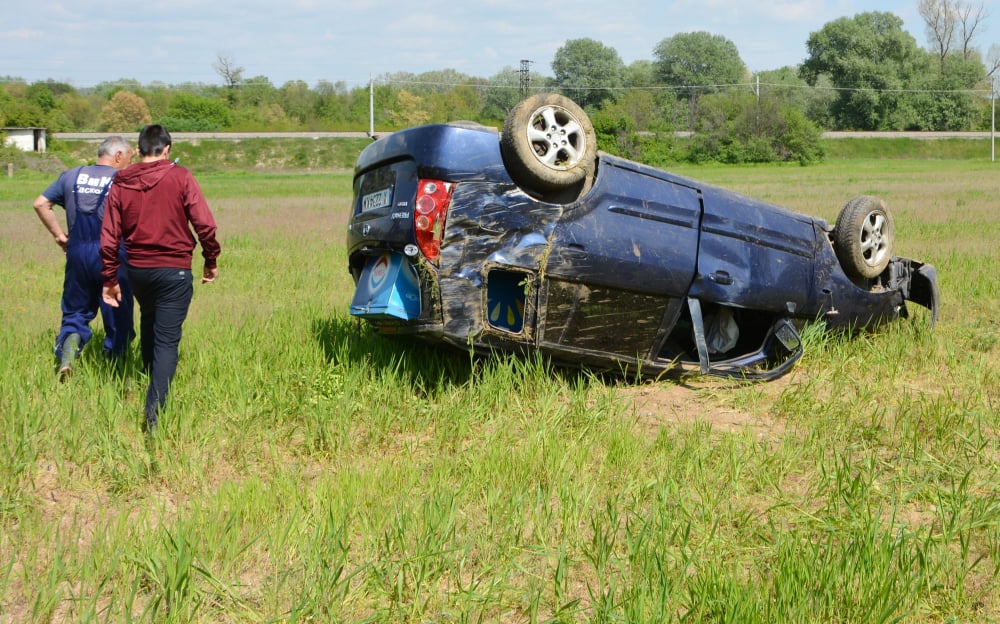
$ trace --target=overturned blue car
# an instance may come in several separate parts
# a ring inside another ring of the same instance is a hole
[[[908,301],[930,309],[930,324],[936,320],[940,296],[933,266],[893,255],[894,223],[885,202],[873,196],[856,196],[845,203],[835,225],[726,190],[597,151],[594,130],[585,112],[568,97],[543,93],[524,100],[510,112],[501,131],[466,122],[420,126],[390,134],[370,144],[358,157],[347,240],[350,271],[357,285],[349,313],[369,322],[378,333],[413,335],[465,349],[542,352],[560,363],[646,376],[688,371],[746,379],[772,379],[788,371],[803,353],[799,330],[807,321],[855,331],[907,316]]]

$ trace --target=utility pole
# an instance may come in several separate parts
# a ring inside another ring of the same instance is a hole
[[[375,138],[374,127],[374,100],[373,79],[370,73],[369,88],[369,131],[368,136],[373,139]]]
[[[755,131],[759,133],[760,131],[760,81],[759,74],[756,74],[756,85],[754,89],[755,97],[756,101],[755,120]]]
[[[527,97],[530,78],[529,66],[532,61],[522,59],[520,62],[519,78],[520,96],[522,100]]]

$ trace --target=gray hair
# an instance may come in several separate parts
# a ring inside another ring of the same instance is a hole
[[[130,143],[124,137],[117,135],[107,137],[102,141],[98,148],[97,154],[99,159],[103,157],[112,157],[118,152],[127,153],[131,148]]]

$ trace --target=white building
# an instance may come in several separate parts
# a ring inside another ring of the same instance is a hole
[[[4,145],[12,145],[24,151],[32,151],[42,153],[46,152],[46,128],[40,127],[5,127],[0,130],[4,136]]]

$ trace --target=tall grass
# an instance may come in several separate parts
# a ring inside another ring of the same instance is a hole
[[[51,349],[58,324],[62,258],[29,207],[49,178],[28,173],[0,181],[0,311],[0,622],[258,622],[262,621],[485,622],[676,621],[779,622],[997,621],[1000,526],[997,463],[1000,235],[994,165],[986,162],[844,161],[813,167],[691,168],[683,172],[832,220],[850,196],[878,192],[895,212],[899,252],[937,265],[944,297],[941,322],[930,332],[926,313],[853,338],[810,330],[803,359],[789,377],[745,388],[698,378],[643,384],[554,367],[542,358],[481,357],[373,336],[345,314],[352,290],[343,245],[350,194],[350,175],[202,173],[199,178],[219,221],[223,250],[220,280],[196,288],[171,397],[158,437],[148,440],[140,431],[145,380],[134,352],[121,371],[101,361],[98,332],[69,383],[56,382]]]

